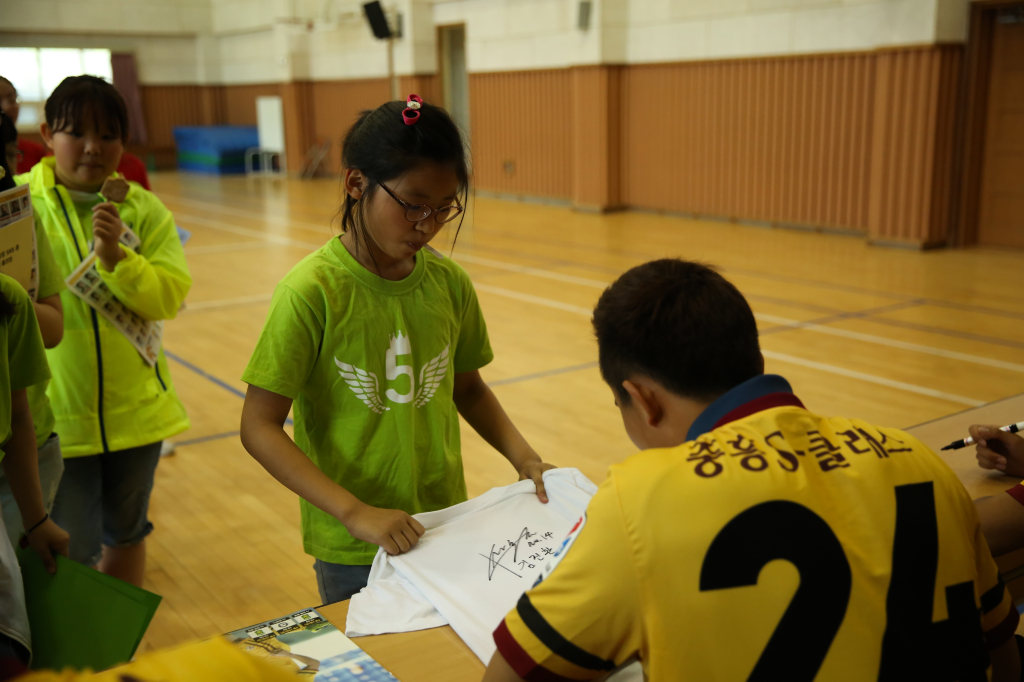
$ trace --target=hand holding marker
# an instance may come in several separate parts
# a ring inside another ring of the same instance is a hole
[[[943,451],[960,449],[975,443],[975,439],[972,437],[968,437],[968,438],[956,441],[942,448]],[[1016,433],[1024,429],[1024,421],[1012,424],[1001,427],[998,430],[1010,433]]]

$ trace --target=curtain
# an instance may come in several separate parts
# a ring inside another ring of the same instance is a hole
[[[139,83],[134,55],[130,53],[111,53],[111,60],[113,83],[124,99],[127,107],[130,131],[130,142],[136,144],[143,145],[147,144],[148,138],[143,112]]]

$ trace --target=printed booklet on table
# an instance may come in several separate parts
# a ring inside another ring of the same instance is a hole
[[[228,633],[227,639],[243,650],[269,660],[296,673],[301,677],[316,682],[398,682],[393,676],[314,609],[308,609],[287,616]]]

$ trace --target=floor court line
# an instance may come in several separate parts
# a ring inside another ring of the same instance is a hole
[[[254,250],[271,248],[272,244],[262,240],[260,241],[223,244],[217,244],[193,247],[186,247],[184,250],[186,256],[230,252],[248,250]]]
[[[806,323],[772,315],[755,313],[756,319],[781,325],[760,332],[761,336],[775,332],[804,329],[811,332],[831,335],[890,347],[948,358],[1020,373],[1024,373],[1024,364],[1021,364],[918,344],[826,326],[810,321]],[[852,317],[843,319],[856,319]]]
[[[861,311],[840,312],[828,317],[807,321],[800,321],[767,314],[755,313],[756,319],[782,326],[760,331],[761,335],[800,329],[916,352],[1024,373],[1024,365],[913,343],[900,341],[880,336],[855,332],[824,326],[832,322],[861,318],[923,305],[924,298],[910,301],[900,302]],[[578,277],[527,266],[521,266],[491,259],[472,256],[460,256],[457,260],[518,273],[596,288],[604,289],[609,285],[598,280]],[[554,305],[552,301],[525,294],[514,296],[512,290],[480,284],[476,289],[573,312],[581,312],[581,307],[566,304]]]
[[[796,321],[792,324],[783,324],[779,327],[773,327],[760,331],[762,335],[782,332],[792,329],[822,326],[837,322],[853,320],[904,310],[922,305],[921,299],[913,301],[901,302],[859,310],[837,312],[823,317],[800,321]],[[770,321],[771,315],[763,315],[766,321]],[[776,319],[787,319],[782,316]]]
[[[217,202],[198,200],[176,196],[173,201],[194,208],[205,210],[214,210],[227,215],[260,221],[271,224],[279,224],[283,222],[291,226],[301,229],[322,234],[328,236],[331,231],[330,224],[320,224],[298,220],[291,217],[268,215],[264,213],[229,207]]]
[[[188,369],[244,400],[245,393],[221,379],[209,373],[195,365],[171,352],[164,348],[164,355]]]
[[[857,378],[895,388],[901,388],[924,395],[930,395],[934,397],[952,396],[951,400],[969,405],[983,404],[979,401],[927,388],[862,373],[808,360],[804,360],[805,366],[853,378]],[[564,311],[591,317],[593,313],[591,309],[486,284],[475,285],[477,290]],[[212,227],[249,235],[259,235],[268,240],[275,239],[293,245],[301,245],[307,248],[315,248],[311,244],[249,229],[223,225],[216,222],[192,218],[188,218],[199,223],[207,222]],[[526,274],[545,273],[544,276],[559,274],[534,268],[527,268]],[[589,282],[588,286],[595,287],[599,286],[599,281],[573,277],[573,279]],[[509,267],[517,267],[512,264],[504,264]],[[776,354],[777,359],[781,359],[781,354]],[[813,327],[802,327],[810,330]],[[767,357],[769,351],[764,351]],[[786,356],[798,360],[793,356]]]
[[[505,379],[487,382],[489,386],[494,387],[502,386],[569,373],[598,367],[598,362],[595,361],[586,363],[558,368]]]
[[[879,296],[884,298],[913,299],[918,298],[910,294],[903,294],[863,287],[839,284],[817,280],[770,273],[751,269],[722,266],[722,272],[733,273],[758,278],[791,283],[823,289],[828,289],[850,293]],[[607,256],[607,251],[599,247],[593,247],[583,244],[547,238],[528,237],[491,228],[474,225],[474,229],[494,233],[503,238],[534,243],[545,243],[566,248],[599,252]],[[929,303],[978,313],[1009,317],[1016,319],[1024,314],[986,306],[969,305],[942,299],[928,298]],[[629,251],[619,251],[614,255],[629,256],[649,260],[665,256],[660,254]]]
[[[268,302],[272,299],[272,293],[268,293],[225,299],[215,299],[207,301],[201,301],[193,303],[188,303],[181,313],[198,312],[210,310]]]
[[[198,375],[244,400],[245,398],[245,393],[216,376],[209,373],[199,367],[164,348],[163,351],[165,356],[169,358]],[[288,417],[285,423],[289,425],[293,425],[292,417]]]
[[[188,214],[177,213],[176,217],[183,223],[206,227],[240,235],[258,238],[281,245],[294,246],[311,250],[319,249],[324,244],[316,244],[258,230],[231,225],[217,221]]]
[[[490,293],[508,298],[543,306],[588,317],[592,317],[592,309],[565,303],[504,288],[485,284],[478,284],[474,283],[474,288],[478,291],[482,291],[486,293]]]
[[[913,298],[912,296],[868,288],[824,282],[817,280],[780,275],[753,270],[725,267],[724,270],[750,276],[856,293],[875,295],[886,297]],[[965,311],[1024,320],[1024,314],[986,306],[971,305],[940,299],[928,298],[926,304]],[[247,218],[252,218],[272,222],[264,213],[226,207],[214,201],[198,201],[174,195],[177,202],[203,208],[213,206],[225,213]],[[324,226],[308,222],[285,218],[287,222],[301,228],[320,232],[324,231]],[[500,233],[503,237],[522,240],[527,238],[474,224],[473,229]],[[547,239],[547,243],[577,248],[597,249],[573,242]],[[630,255],[647,259],[655,258],[656,255],[638,252],[620,251],[621,255]],[[530,242],[540,241],[533,237],[529,237]]]
[[[826,364],[768,350],[762,349],[764,357],[841,376],[857,379],[876,384],[954,402],[972,407],[977,407],[986,403],[979,400],[898,381]]]
[[[890,379],[784,354],[762,349],[762,353],[767,357],[817,370],[884,386],[903,390],[927,396],[939,398],[973,407],[984,404],[984,401]],[[485,285],[476,287],[480,290],[514,299],[591,317],[592,313],[590,309],[570,305],[506,289]]]

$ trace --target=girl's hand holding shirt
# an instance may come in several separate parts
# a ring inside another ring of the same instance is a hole
[[[377,508],[360,503],[344,520],[344,524],[352,536],[360,540],[380,546],[390,555],[396,555],[404,553],[416,546],[425,529],[415,518],[401,510]]]
[[[93,221],[94,249],[104,269],[109,272],[113,271],[119,261],[126,257],[120,245],[119,239],[123,230],[123,224],[115,204],[108,202],[103,202],[93,207]]]

